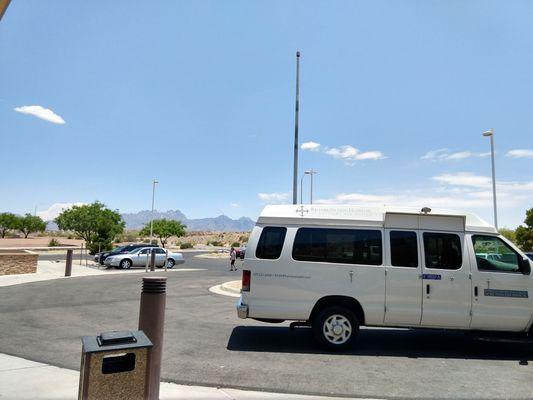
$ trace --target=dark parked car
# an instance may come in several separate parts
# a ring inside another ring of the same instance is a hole
[[[144,244],[128,244],[130,245],[120,246],[115,248],[109,251],[97,253],[94,257],[95,262],[97,262],[102,265],[104,265],[105,260],[107,257],[131,252],[133,250],[144,247],[160,247],[156,245]]]
[[[528,256],[532,261],[533,259],[533,253],[529,252],[524,253],[527,255],[525,256]]]

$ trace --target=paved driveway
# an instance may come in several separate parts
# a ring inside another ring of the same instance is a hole
[[[309,329],[303,328],[290,332],[286,324],[276,325],[237,319],[234,309],[235,299],[209,293],[208,288],[214,284],[234,279],[237,274],[224,271],[227,263],[215,260],[189,259],[186,266],[192,268],[210,268],[210,270],[169,274],[163,379],[179,383],[224,386],[286,392],[351,396],[410,398],[531,398],[533,394],[533,349],[531,345],[485,342],[461,334],[383,329],[362,329],[358,348],[343,355],[323,353],[315,348]],[[141,274],[118,275],[65,279],[0,288],[0,352],[78,370],[80,361],[80,336],[116,329],[132,329],[137,327]]]

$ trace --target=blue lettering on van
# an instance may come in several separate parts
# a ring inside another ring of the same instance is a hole
[[[439,274],[422,274],[422,279],[429,280],[441,280],[442,278],[443,277]]]
[[[528,298],[528,291],[514,290],[491,289],[484,289],[484,294],[485,296],[496,297],[501,297],[522,298]]]

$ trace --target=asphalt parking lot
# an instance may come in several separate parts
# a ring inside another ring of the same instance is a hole
[[[189,384],[255,389],[283,392],[380,398],[533,398],[533,344],[489,342],[459,333],[386,329],[362,329],[358,346],[347,354],[328,354],[316,348],[309,329],[301,328],[291,332],[286,323],[275,325],[237,319],[234,307],[235,299],[210,293],[207,289],[213,285],[238,278],[241,274],[227,271],[228,265],[225,260],[188,258],[185,267],[206,269],[201,271],[173,271],[169,273],[163,367],[162,376],[164,380]],[[137,327],[141,273],[78,278],[39,282],[0,288],[0,352],[74,369],[79,369],[81,344],[80,337],[114,329],[133,329]]]

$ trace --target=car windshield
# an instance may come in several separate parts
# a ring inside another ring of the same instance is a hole
[[[120,246],[115,248],[114,248],[110,251],[115,252],[117,252],[122,250],[122,248],[123,250],[125,246]]]

